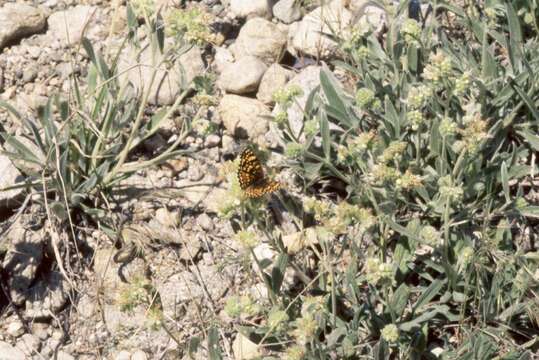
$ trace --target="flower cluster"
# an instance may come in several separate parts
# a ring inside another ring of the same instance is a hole
[[[388,163],[392,161],[399,161],[402,157],[403,154],[406,149],[408,143],[403,141],[392,141],[389,145],[378,158],[379,161],[383,163]]]
[[[379,258],[375,257],[371,257],[366,259],[364,269],[367,282],[374,286],[381,284],[393,284],[394,280],[393,264],[381,262]]]
[[[462,187],[454,185],[450,176],[449,175],[443,177],[438,180],[439,192],[441,197],[453,203],[458,203],[462,200],[464,191],[463,191]]]
[[[293,99],[303,94],[303,91],[300,86],[296,85],[291,85],[284,88],[281,88],[277,90],[272,94],[272,98],[275,103],[285,108],[286,108],[292,103]]]
[[[471,74],[468,70],[455,80],[455,95],[458,96],[462,96],[468,89],[470,85],[471,81]]]
[[[400,176],[396,181],[396,185],[398,189],[406,190],[410,190],[415,189],[421,186],[422,182],[421,177],[412,173],[408,168],[405,173]]]
[[[424,123],[425,119],[422,112],[419,110],[412,110],[408,112],[407,113],[407,118],[411,125],[411,129],[416,132],[423,123]]]
[[[419,236],[422,242],[426,245],[434,247],[438,246],[440,242],[441,236],[437,229],[432,226],[428,225],[424,226],[423,226],[419,233]]]
[[[214,20],[214,16],[198,7],[193,7],[189,9],[171,9],[165,20],[166,28],[169,35],[174,37],[178,36],[182,36],[190,43],[198,45],[203,45],[207,43],[219,44],[223,41],[222,36],[223,35],[212,33],[210,29],[210,25]]]
[[[360,88],[356,93],[356,102],[359,108],[363,110],[367,110],[376,111],[381,109],[382,107],[381,103],[379,99],[375,97],[375,93],[371,89],[365,88]]]
[[[419,44],[421,33],[421,27],[419,23],[414,19],[408,18],[403,23],[401,29],[401,33],[403,34],[405,42],[408,44]]]
[[[384,327],[381,332],[381,336],[385,341],[389,343],[393,343],[397,341],[399,337],[399,331],[396,325],[394,324],[389,324]]]
[[[241,230],[235,234],[235,238],[236,240],[242,247],[247,248],[253,248],[257,246],[259,242],[254,232],[245,230]]]
[[[235,318],[242,317],[240,318],[248,317],[252,317],[257,315],[262,312],[262,307],[253,300],[251,296],[247,295],[241,296],[232,296],[227,299],[224,309],[227,315],[231,317]]]
[[[426,105],[432,95],[432,90],[428,87],[424,85],[420,85],[409,88],[407,99],[406,101],[408,105],[411,109],[420,109]]]
[[[441,83],[443,79],[448,78],[451,73],[452,69],[452,63],[450,58],[445,55],[442,51],[438,50],[437,52],[429,56],[429,63],[425,67],[423,74],[424,79],[431,81],[436,85]]]
[[[439,131],[442,137],[448,137],[453,135],[456,133],[457,127],[456,123],[450,118],[448,117],[443,117],[440,123],[439,127]]]

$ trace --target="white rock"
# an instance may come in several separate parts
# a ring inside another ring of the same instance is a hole
[[[272,64],[267,70],[261,80],[257,94],[257,98],[265,104],[269,104],[273,102],[272,97],[274,92],[284,87],[289,80],[294,74],[294,72],[285,68],[278,64]]]
[[[235,43],[231,45],[230,49],[237,60],[238,59],[250,55],[257,57],[267,64],[278,62],[283,54],[287,39],[287,34],[282,31],[280,27],[262,18],[253,18],[245,23],[241,29]]]
[[[254,141],[267,132],[269,120],[265,117],[271,115],[264,104],[257,100],[236,95],[227,94],[222,98],[217,110],[223,122],[225,128],[229,134],[239,138],[249,138]]]
[[[231,0],[230,4],[230,8],[233,14],[237,17],[254,17],[258,16],[263,17],[271,17],[271,9],[269,5],[270,1],[268,0]]]
[[[0,359],[3,360],[25,360],[26,358],[23,352],[7,343],[2,341],[0,341]]]
[[[300,96],[296,97],[294,103],[286,109],[292,132],[297,136],[298,136],[303,125],[304,117],[304,109],[309,95],[320,83],[320,75],[321,67],[317,66],[310,66],[304,69],[289,81],[286,86],[289,87],[295,85],[302,89],[302,94]],[[274,116],[282,110],[280,106],[276,106],[273,111]],[[276,129],[272,129],[273,132]],[[271,137],[273,134],[269,134]]]
[[[221,73],[226,67],[234,62],[234,57],[232,53],[229,49],[222,47],[215,47],[214,64],[216,69],[218,73]]]
[[[76,44],[80,41],[87,26],[88,22],[90,22],[95,14],[97,8],[93,6],[79,5],[64,11],[59,11],[52,14],[48,19],[48,32],[57,40],[64,44]]]
[[[22,176],[18,169],[16,168],[8,157],[0,153],[0,189],[5,189],[12,186],[21,181]],[[0,208],[11,208],[17,206],[17,199],[22,193],[24,189],[14,189],[2,191],[0,193]]]
[[[147,354],[144,351],[140,350],[136,350],[131,356],[131,360],[147,360],[148,358]]]
[[[232,347],[234,355],[234,360],[248,360],[257,358],[261,355],[258,349],[258,345],[250,340],[246,337],[240,333],[238,333],[233,343]]]
[[[10,43],[18,41],[22,38],[44,30],[46,23],[46,18],[44,13],[40,10],[34,7],[28,5],[17,3],[5,3],[4,5],[0,10],[0,52],[4,47]]]
[[[17,343],[16,347],[20,349],[22,351],[28,356],[32,356],[34,354],[39,352],[41,345],[39,339],[35,336],[31,334],[24,334],[21,338]]]
[[[363,29],[372,29],[376,32],[380,31],[383,26],[387,20],[387,15],[385,10],[380,6],[373,2],[369,0],[352,0],[349,7],[353,15],[353,20],[354,26]],[[394,3],[397,7],[399,1],[394,1]]]
[[[328,58],[332,56],[337,49],[338,45],[335,41],[329,38],[326,34],[342,35],[351,25],[353,17],[352,13],[344,7],[343,0],[334,0],[329,3],[317,8],[308,14],[298,23],[294,23],[289,29],[289,51],[294,54],[298,53],[302,53],[321,58]]]
[[[301,11],[299,6],[297,0],[279,0],[273,7],[273,13],[274,17],[287,24],[289,24],[298,20],[301,18]]]
[[[129,360],[131,359],[131,355],[130,352],[124,350],[122,351],[121,351],[115,355],[114,360]]]
[[[13,337],[17,337],[21,336],[24,332],[24,327],[22,322],[17,320],[10,323],[9,324],[7,328],[7,334]]]
[[[220,76],[217,83],[220,88],[230,93],[239,94],[243,94],[252,92],[256,90],[267,68],[264,62],[253,56],[248,56],[241,58],[236,62],[227,66],[223,71]]]

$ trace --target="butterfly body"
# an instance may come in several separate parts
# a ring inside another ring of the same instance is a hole
[[[277,181],[271,180],[265,177],[264,171],[260,162],[256,155],[251,149],[247,148],[240,154],[240,162],[238,170],[238,180],[241,188],[249,198],[257,198],[281,188],[281,184]]]

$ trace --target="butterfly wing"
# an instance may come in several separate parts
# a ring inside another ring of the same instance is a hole
[[[253,198],[257,198],[262,196],[268,193],[274,192],[275,191],[281,187],[281,183],[277,181],[271,180],[267,180],[260,184],[254,184],[245,189],[245,192],[247,196]]]
[[[241,190],[244,190],[263,181],[264,177],[264,172],[260,162],[254,153],[251,149],[247,148],[241,153],[240,158],[240,162],[238,170],[238,178]]]

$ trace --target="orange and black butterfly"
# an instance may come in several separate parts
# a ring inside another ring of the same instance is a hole
[[[262,196],[265,194],[273,192],[281,187],[281,183],[270,179],[266,178],[261,164],[254,152],[251,149],[247,148],[240,154],[240,162],[237,174],[240,186],[247,196],[251,198],[257,198]]]

